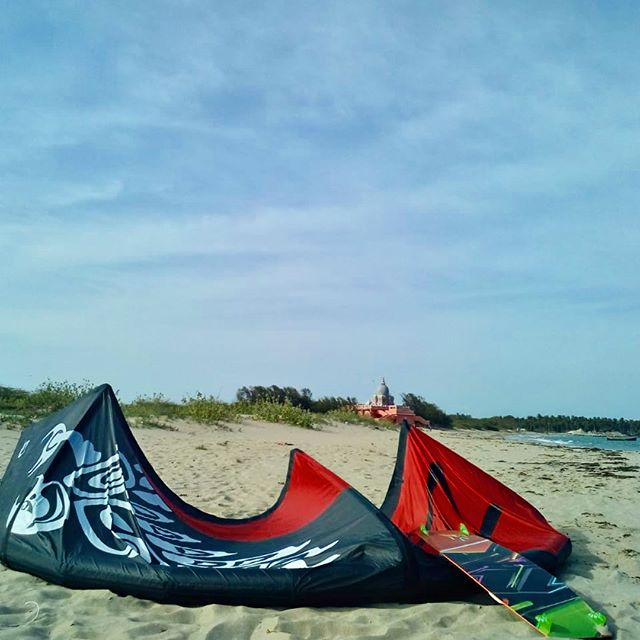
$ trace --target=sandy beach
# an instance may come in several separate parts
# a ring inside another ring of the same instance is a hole
[[[474,639],[532,638],[541,637],[501,606],[482,605],[477,602],[454,602],[348,608],[275,610],[213,605],[196,608],[162,605],[101,590],[82,591],[66,589],[0,566],[0,637],[27,639],[100,638],[229,639],[271,640],[339,638]],[[640,495],[640,453],[544,446],[510,441],[502,434],[486,432],[455,432],[433,431],[432,435],[492,474],[532,502],[560,530],[571,536],[575,550],[559,576],[597,608],[607,613],[611,629],[620,640],[640,638],[640,519],[637,514]],[[170,423],[171,429],[134,429],[135,436],[155,468],[172,489],[199,508],[224,517],[241,517],[262,512],[276,500],[285,478],[290,448],[299,447],[348,481],[378,506],[383,501],[395,459],[397,436],[396,430],[337,424],[314,430],[249,421],[225,426],[207,426],[184,422]],[[18,439],[19,431],[0,428],[0,473],[4,471]]]

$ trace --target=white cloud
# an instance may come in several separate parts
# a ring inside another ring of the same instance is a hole
[[[31,370],[56,376],[55,362],[71,379],[89,361],[100,376],[130,368],[126,382],[135,388],[147,367],[153,379],[172,388],[207,377],[230,371],[238,384],[246,371],[322,383],[333,366],[339,370],[336,384],[386,363],[409,380],[424,380],[454,408],[476,366],[497,386],[524,361],[543,378],[546,335],[558,346],[557,326],[579,315],[579,337],[561,352],[566,380],[570,357],[588,367],[582,352],[593,339],[620,352],[598,315],[606,312],[624,327],[637,313],[631,302],[638,290],[635,166],[638,161],[637,39],[631,29],[606,9],[594,19],[593,8],[458,5],[449,3],[405,3],[402,7],[340,2],[315,5],[158,4],[152,7],[62,5],[51,12],[15,8],[5,21],[0,146],[3,187],[0,191],[1,294],[0,345],[14,356],[2,362],[10,378]],[[481,385],[464,400],[471,407],[503,402]],[[430,377],[430,358],[438,361],[439,373]],[[633,375],[632,359],[620,364]],[[164,358],[175,368],[161,373]]]

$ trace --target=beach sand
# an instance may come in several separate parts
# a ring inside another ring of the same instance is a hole
[[[215,605],[193,608],[157,604],[131,597],[120,597],[103,590],[70,590],[0,566],[0,637],[22,639],[111,638],[216,639],[281,640],[338,638],[423,640],[536,638],[541,636],[504,607],[467,602],[428,603],[417,605],[384,604],[369,607],[277,610]],[[640,639],[640,453],[573,449],[512,442],[499,433],[433,431],[432,435],[499,479],[537,506],[555,527],[569,535],[575,547],[560,577],[594,606],[608,614],[609,626],[620,640]],[[134,429],[135,436],[159,474],[173,490],[200,509],[228,518],[259,514],[276,500],[284,482],[290,449],[298,446],[345,479],[376,504],[382,503],[394,464],[398,431],[350,425],[324,426],[320,431],[250,421],[223,427],[174,422],[173,429]],[[4,471],[20,434],[14,430],[0,428],[0,474]]]

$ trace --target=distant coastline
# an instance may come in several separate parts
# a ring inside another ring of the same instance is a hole
[[[561,434],[613,436],[635,436],[640,435],[640,420],[635,420],[600,417],[591,418],[580,416],[551,415],[547,416],[539,415],[520,418],[510,415],[485,418],[475,418],[471,416],[462,414],[453,414],[452,419],[452,427],[462,429],[474,429],[498,431],[506,431]]]
[[[511,434],[508,439],[515,442],[520,442],[529,444],[589,449],[598,449],[612,451],[640,452],[640,440],[608,439],[609,434],[569,433],[560,434],[558,433],[549,433],[543,434],[529,432],[523,433]]]
[[[234,402],[224,402],[213,396],[195,393],[176,403],[159,393],[140,397],[129,403],[122,403],[126,416],[156,427],[162,419],[181,417],[205,423],[235,421],[241,416],[251,416],[271,422],[282,422],[310,429],[327,421],[381,425],[370,418],[359,416],[355,413],[356,399],[352,397],[324,397],[314,400],[309,389],[280,388],[273,385],[269,387],[243,387],[238,390],[238,399]],[[556,415],[519,417],[508,415],[479,418],[466,414],[444,412],[438,406],[412,394],[403,394],[403,398],[412,398],[411,407],[416,414],[430,421],[433,428],[564,435],[586,435],[608,437],[640,436],[640,420],[617,418]],[[59,409],[91,389],[94,385],[86,381],[81,384],[48,381],[32,391],[0,385],[0,422],[16,428]],[[265,392],[256,400],[251,397],[258,390]]]

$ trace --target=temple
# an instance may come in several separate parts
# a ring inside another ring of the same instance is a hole
[[[384,420],[399,424],[406,420],[410,426],[425,427],[430,426],[430,422],[414,413],[412,409],[404,405],[398,405],[394,403],[394,397],[390,394],[389,389],[383,377],[380,385],[368,403],[357,405],[356,410],[359,415],[370,417],[379,420]]]

